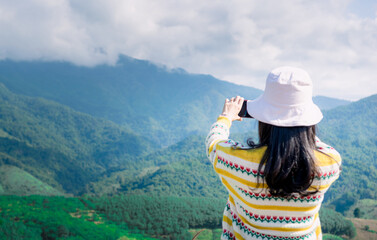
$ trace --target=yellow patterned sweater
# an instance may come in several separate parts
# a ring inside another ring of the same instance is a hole
[[[317,140],[315,153],[316,161],[320,174],[314,178],[312,186],[319,189],[318,193],[306,197],[296,196],[290,199],[270,196],[267,185],[257,184],[257,178],[259,174],[263,178],[263,170],[258,174],[258,166],[267,147],[251,149],[229,139],[229,130],[231,123],[227,117],[220,117],[212,126],[206,141],[207,154],[222,182],[230,194],[223,215],[223,231],[221,239],[263,239],[267,240],[294,239],[306,240],[317,239],[322,239],[320,220],[318,214],[325,193],[333,182],[339,177],[341,160],[339,153],[331,147]]]

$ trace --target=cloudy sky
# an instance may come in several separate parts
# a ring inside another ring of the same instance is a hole
[[[193,73],[211,74],[220,79],[263,89],[266,75],[275,67],[286,65],[301,67],[309,72],[314,82],[314,94],[354,100],[377,93],[377,0],[371,0],[223,0],[148,0],[0,0],[0,59],[29,60],[65,60],[79,65],[92,66],[99,64],[115,64],[119,54],[152,61],[172,68],[179,67]]]

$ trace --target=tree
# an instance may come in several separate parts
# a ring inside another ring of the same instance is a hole
[[[62,237],[64,238],[69,236],[69,230],[66,226],[62,225],[59,225],[58,228],[58,237]]]
[[[354,212],[353,213],[355,218],[360,218],[361,216],[361,212],[359,208],[355,208]]]

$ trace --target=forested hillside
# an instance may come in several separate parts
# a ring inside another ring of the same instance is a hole
[[[15,166],[26,171],[44,182],[64,192],[78,194],[85,191],[85,185],[106,173],[128,167],[132,167],[131,163],[140,156],[153,149],[153,145],[146,139],[139,137],[127,130],[109,121],[94,118],[89,115],[77,112],[65,106],[43,99],[17,95],[12,93],[0,83],[0,165],[6,164]]]
[[[105,177],[100,181],[92,184],[92,192],[100,195],[105,194],[123,193],[132,194],[142,194],[164,196],[169,195],[178,196],[213,197],[225,200],[227,196],[225,188],[223,187],[219,178],[213,170],[212,166],[206,157],[203,142],[204,136],[192,136],[170,147],[151,154],[143,158],[144,165],[139,165],[139,169],[136,173],[128,171],[115,172],[109,177]]]
[[[358,199],[377,199],[377,109],[377,95],[373,95],[346,106],[342,106],[329,111],[324,111],[325,117],[319,126],[319,134],[322,139],[330,143],[341,153],[343,160],[343,170],[340,178],[328,194],[327,199],[337,199],[334,204],[337,206],[337,210],[341,212],[347,211],[350,206],[357,202]]]

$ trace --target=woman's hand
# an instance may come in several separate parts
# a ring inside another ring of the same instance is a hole
[[[222,113],[220,116],[224,116],[228,118],[232,121],[238,120],[236,121],[242,121],[242,118],[238,116],[238,114],[240,111],[241,110],[244,99],[244,98],[238,96],[229,100],[230,99],[226,99],[224,105]]]

